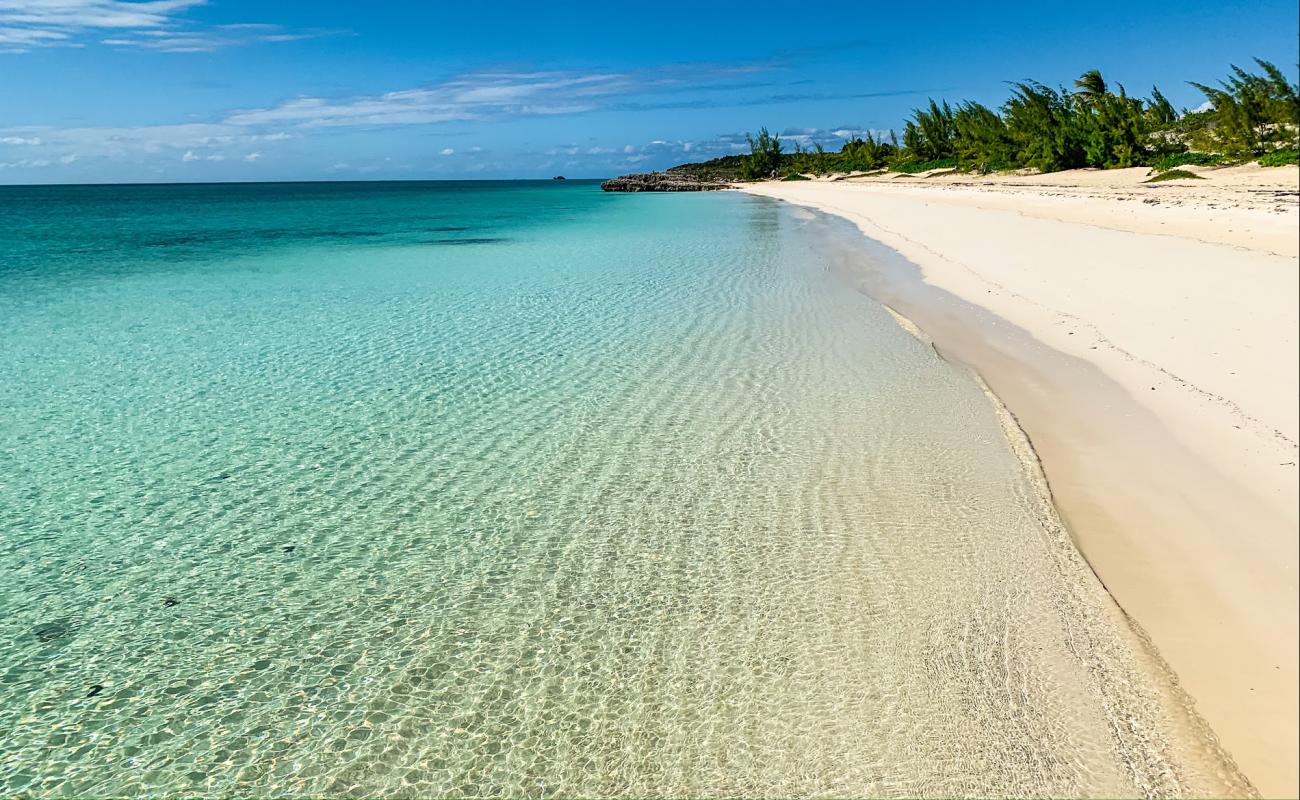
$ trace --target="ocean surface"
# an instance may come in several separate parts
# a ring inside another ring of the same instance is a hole
[[[974,376],[946,361],[830,267],[834,225],[803,211],[741,194],[609,195],[587,181],[0,188],[0,795],[210,794],[543,796],[1054,795],[1134,796],[1202,791],[1220,778],[1141,645],[1069,542],[1017,432]]]

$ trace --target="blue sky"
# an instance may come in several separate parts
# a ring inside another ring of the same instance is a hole
[[[858,131],[897,128],[910,110],[931,96],[999,103],[1006,95],[1005,81],[1029,77],[1061,85],[1091,67],[1145,96],[1153,82],[1179,106],[1196,107],[1202,99],[1185,81],[1212,82],[1257,55],[1296,73],[1299,19],[1295,0],[1142,2],[880,5],[864,2],[794,4],[453,2],[249,2],[241,0],[0,0],[0,183],[550,177],[599,177],[658,168],[741,150],[744,132],[763,126],[830,148]]]

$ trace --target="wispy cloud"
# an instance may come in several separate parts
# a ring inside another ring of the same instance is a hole
[[[754,74],[778,69],[772,61],[756,61],[739,64],[683,63],[665,65],[652,70],[617,72],[557,70],[545,71],[484,71],[462,74],[436,83],[379,94],[343,98],[297,97],[271,107],[240,110],[227,117],[225,123],[237,125],[280,124],[307,127],[374,126],[422,124],[529,116],[574,114],[600,110],[629,110],[673,107],[671,102],[651,98],[680,91],[720,93],[767,85],[753,81]],[[708,101],[712,106],[725,101]]]
[[[173,52],[204,52],[252,43],[288,41],[324,35],[323,31],[290,31],[275,25],[250,23],[202,27],[186,19],[185,11],[207,4],[205,0],[0,0],[0,52],[24,52],[38,47],[82,46],[98,37],[98,44]]]
[[[241,159],[251,163],[261,158],[265,149],[300,137],[280,131],[257,131],[242,127],[216,123],[190,123],[186,124],[128,127],[32,128],[0,130],[0,156],[10,156],[5,164],[11,168],[45,166],[56,161],[66,165],[78,161],[102,159],[143,164],[177,158],[182,164],[200,161],[211,162]],[[40,156],[16,158],[20,150],[24,153],[38,152]]]
[[[794,95],[806,81],[793,79],[783,58],[772,57],[737,64],[677,63],[628,70],[499,68],[456,74],[428,83],[376,94],[299,96],[274,104],[213,114],[208,121],[119,127],[58,128],[34,125],[0,128],[0,160],[11,168],[78,161],[77,170],[88,174],[107,161],[135,164],[139,169],[183,175],[214,168],[245,169],[260,161],[279,167],[312,159],[334,171],[393,170],[398,167],[361,148],[352,158],[357,130],[428,125],[436,143],[419,146],[414,152],[437,157],[423,166],[450,171],[544,169],[551,163],[569,173],[602,174],[651,169],[748,150],[743,134],[733,133],[695,139],[662,138],[635,144],[597,139],[537,146],[532,152],[488,153],[478,146],[450,146],[448,139],[477,129],[477,123],[588,113],[621,113],[678,107],[755,106],[830,95]],[[198,32],[178,24],[173,16],[202,0],[126,3],[116,0],[23,0],[24,7],[42,3],[46,8],[140,6],[151,10],[130,22],[153,25],[102,34],[102,41],[163,49],[200,49],[217,46],[209,38],[290,36],[272,25],[249,23],[211,27]],[[837,150],[834,143],[863,133],[857,126],[788,130],[782,133],[788,141],[810,147],[820,143]],[[1,19],[17,19],[18,0],[0,0]],[[921,90],[898,90],[850,95],[864,97],[906,94]],[[89,24],[89,19],[62,20],[67,26]]]
[[[5,24],[68,30],[100,28],[124,29],[129,28],[148,28],[165,26],[173,22],[173,15],[188,8],[203,4],[206,0],[147,0],[143,2],[128,2],[124,0],[0,0],[0,21]]]
[[[198,161],[220,162],[225,160],[226,156],[221,153],[216,153],[198,154],[191,150],[187,150],[180,159],[184,163],[188,163]]]
[[[296,41],[330,35],[328,31],[313,30],[293,32],[275,25],[261,24],[236,24],[218,26],[205,30],[148,30],[138,31],[130,36],[120,36],[101,39],[101,44],[119,47],[131,47],[168,52],[180,53],[207,52],[249,44]]]
[[[21,160],[10,162],[0,162],[0,169],[13,168],[42,168],[50,165],[52,163],[47,159],[21,159]]]
[[[618,73],[582,73],[566,71],[539,71],[535,72],[479,72],[456,77],[424,87],[341,99],[306,97],[295,98],[269,108],[241,110],[227,117],[225,123],[235,125],[287,124],[306,127],[366,126],[424,124],[519,116],[581,113],[598,108],[602,99],[644,89],[634,76]]]

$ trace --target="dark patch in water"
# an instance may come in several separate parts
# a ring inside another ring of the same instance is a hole
[[[67,621],[56,621],[54,622],[41,625],[34,629],[32,633],[39,641],[47,643],[65,637],[71,633],[72,629],[70,625]]]
[[[176,598],[171,596],[167,596],[163,601],[163,605],[165,608],[169,608],[179,604],[180,601]]]
[[[506,237],[467,237],[465,238],[443,238],[426,240],[425,244],[445,245],[450,246],[492,244],[508,241]]]
[[[238,229],[189,232],[147,239],[141,242],[143,246],[153,248],[174,247],[192,245],[207,245],[224,242],[238,245],[253,240],[275,241],[282,240],[343,239],[373,238],[385,236],[387,232],[372,230],[346,230],[332,229],[324,230],[281,228],[243,230]]]
[[[282,548],[284,553],[293,553],[296,549],[296,545],[287,545]]]
[[[95,684],[91,686],[90,690],[86,696],[88,698],[92,698],[98,695],[103,691],[105,687],[100,684]]]

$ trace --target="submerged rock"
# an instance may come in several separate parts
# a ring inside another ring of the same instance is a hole
[[[40,642],[47,643],[65,637],[71,632],[70,626],[65,621],[58,621],[50,623],[44,624],[33,630],[33,634]]]

